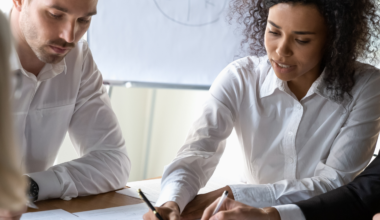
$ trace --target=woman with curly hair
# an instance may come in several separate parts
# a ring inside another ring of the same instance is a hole
[[[204,210],[226,190],[231,200],[258,208],[289,204],[308,199],[338,188],[350,182],[366,167],[374,152],[380,128],[380,71],[376,68],[358,61],[376,62],[380,32],[379,2],[373,0],[234,0],[232,16],[239,15],[239,19],[245,26],[246,42],[251,50],[252,55],[233,62],[223,70],[212,85],[209,98],[205,104],[202,115],[194,124],[185,143],[172,163],[166,167],[163,176],[160,197],[156,203],[158,211],[167,219],[180,219],[197,219],[201,217]],[[247,184],[237,185],[230,185],[215,191],[197,196],[199,189],[205,185],[213,173],[224,150],[226,140],[234,127],[236,131],[244,157],[244,174]],[[241,213],[244,208],[233,212],[226,211],[216,215],[213,219],[256,219],[249,216],[227,215]],[[267,209],[254,210],[263,215],[257,219],[266,219],[279,217],[277,211],[271,216],[266,215]],[[152,213],[146,213],[143,219],[156,219]]]

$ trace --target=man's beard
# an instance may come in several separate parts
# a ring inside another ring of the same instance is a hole
[[[59,43],[60,40],[56,40],[54,41],[50,41],[42,46],[36,47],[35,47],[30,44],[31,49],[33,50],[38,59],[45,63],[54,64],[58,63],[64,59],[67,54],[58,55],[56,54],[50,54],[45,50],[50,47],[49,46],[49,45],[53,45],[62,47],[67,48],[74,48],[76,44],[72,43],[63,42],[65,43]]]
[[[75,43],[69,43],[63,40],[64,39],[50,40],[46,43],[42,43],[37,39],[41,39],[38,36],[37,30],[38,30],[27,18],[29,13],[25,11],[23,18],[19,19],[21,20],[22,28],[21,28],[24,35],[26,41],[37,57],[40,60],[45,63],[54,64],[61,62],[67,54],[57,55],[59,54],[51,54],[46,50],[50,47],[49,45],[62,47],[64,48],[71,49],[75,47]]]

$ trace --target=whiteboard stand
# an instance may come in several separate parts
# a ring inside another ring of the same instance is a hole
[[[133,87],[142,88],[166,89],[175,89],[194,90],[209,90],[211,86],[207,85],[194,85],[180,84],[160,83],[141,82],[133,81],[104,81],[104,84],[111,87],[112,89],[112,86],[119,86],[129,88]]]

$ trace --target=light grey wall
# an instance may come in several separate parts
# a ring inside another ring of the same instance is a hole
[[[128,153],[132,163],[132,168],[129,181],[134,181],[161,176],[163,171],[164,166],[171,162],[186,139],[188,131],[195,120],[201,113],[202,105],[206,98],[208,91],[159,89],[113,87],[111,98],[111,103],[120,124],[126,143]],[[241,170],[240,167],[241,156],[238,141],[234,132],[227,142],[227,153],[223,157],[217,171],[218,175],[224,175],[228,174],[235,179],[240,179],[239,173],[236,169]],[[68,136],[66,136],[58,155],[56,162],[58,164],[78,158],[78,156],[72,145]]]
[[[132,168],[129,181],[134,181],[161,176],[164,166],[170,163],[185,140],[188,132],[194,120],[201,114],[202,104],[207,96],[207,91],[158,89],[113,87],[111,102],[120,124],[126,143],[129,156],[132,162]],[[224,154],[213,176],[218,177],[227,176],[236,180],[240,179],[242,157],[238,140],[234,131],[227,140],[227,146]],[[68,137],[65,138],[56,161],[57,164],[78,158],[77,154],[74,149]],[[380,151],[380,145],[378,143],[376,152]],[[149,139],[149,127],[151,135]]]

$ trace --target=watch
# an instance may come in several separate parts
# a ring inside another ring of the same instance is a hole
[[[28,175],[29,183],[29,188],[28,195],[33,202],[38,200],[39,188],[38,184],[31,178]]]

